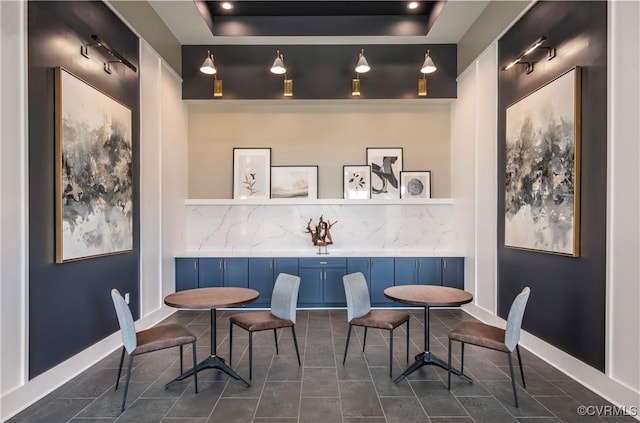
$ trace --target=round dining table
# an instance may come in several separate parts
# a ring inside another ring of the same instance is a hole
[[[459,306],[471,302],[474,297],[468,292],[460,289],[448,287],[432,285],[397,285],[397,286],[386,288],[384,292],[385,297],[397,302],[413,305],[419,305],[424,307],[424,351],[415,356],[415,361],[399,376],[395,380],[395,384],[418,369],[426,365],[436,365],[444,369],[449,369],[448,363],[433,354],[430,350],[430,344],[429,313],[430,307],[444,307]],[[458,370],[452,368],[451,372],[470,382],[472,380]]]
[[[164,300],[165,305],[176,308],[194,310],[210,309],[211,331],[211,354],[197,365],[195,371],[199,372],[204,369],[215,368],[220,370],[248,387],[251,385],[246,381],[224,362],[226,361],[216,354],[216,308],[229,307],[246,304],[256,300],[259,296],[258,291],[252,289],[235,287],[210,287],[206,288],[199,288],[181,291],[167,295]],[[166,384],[165,389],[173,384],[188,377],[193,374],[194,370],[191,369]]]

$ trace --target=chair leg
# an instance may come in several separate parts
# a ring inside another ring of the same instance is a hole
[[[461,363],[460,372],[463,373],[464,373],[464,349],[465,343],[463,342],[461,342]]]
[[[249,365],[250,381],[252,378],[252,338],[253,332],[249,331]]]
[[[197,366],[196,347],[196,343],[195,340],[192,344],[192,349],[193,365],[194,379],[195,391],[196,395],[198,392],[198,388],[197,371]]]
[[[367,329],[368,329],[365,325],[364,330],[363,347],[363,353],[365,350],[366,341],[367,333]]]
[[[180,373],[182,376],[183,372],[183,345],[181,345],[179,346],[180,362]]]
[[[299,366],[301,366],[301,364],[298,346],[295,330],[294,326],[291,326],[294,344],[296,351]]]
[[[343,361],[343,365],[345,364],[347,352],[349,344],[352,327],[352,326],[353,325],[349,324],[348,332],[346,341],[344,354]]]
[[[233,365],[232,364],[232,349],[233,329],[233,324],[234,323],[230,322],[229,337],[229,366]]]
[[[121,374],[122,367],[124,359],[125,353],[125,347],[123,346],[121,354],[118,372],[115,386],[115,390],[117,390],[119,385],[119,381]]]
[[[278,330],[274,328],[273,330],[274,334],[275,345],[276,349],[276,354],[279,355],[278,346],[277,331]]]
[[[519,348],[519,345],[516,345],[516,348],[519,365],[522,379],[523,387],[524,388],[526,389],[525,379],[523,369],[521,356]]]
[[[408,364],[409,358],[409,320],[411,319],[408,319],[406,323],[407,327],[406,328],[406,360]]]
[[[389,367],[389,372],[390,372],[389,376],[392,377],[393,351],[393,330],[394,329],[390,330],[390,348]]]
[[[128,389],[130,379],[133,360],[133,355],[130,355],[125,384],[121,409],[122,413],[124,411]]]
[[[447,384],[448,390],[450,390],[451,380],[451,371],[452,351],[452,341],[450,337],[448,340],[448,364],[447,368],[448,372],[448,379]]]
[[[514,396],[515,404],[516,408],[519,408],[516,388],[515,379],[513,370],[512,357],[511,352],[507,353],[508,357],[510,373],[512,385]]]

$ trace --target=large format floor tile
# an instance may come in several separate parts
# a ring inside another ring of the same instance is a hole
[[[180,373],[178,350],[172,349],[135,357],[125,412],[120,412],[123,389],[114,390],[120,351],[116,351],[8,421],[15,423],[125,423],[378,423],[391,422],[473,423],[490,422],[550,423],[594,421],[636,422],[630,417],[601,418],[580,416],[577,409],[580,405],[595,406],[610,405],[606,401],[526,350],[522,350],[527,389],[523,388],[520,376],[516,371],[519,407],[515,408],[505,354],[470,346],[465,347],[465,373],[474,379],[471,384],[453,375],[451,390],[447,390],[445,370],[427,365],[396,384],[394,380],[407,366],[404,328],[394,332],[393,376],[389,378],[389,331],[368,330],[366,352],[362,352],[363,328],[354,328],[344,366],[343,362],[347,328],[345,310],[302,311],[298,313],[296,330],[302,366],[298,365],[291,330],[278,330],[279,354],[275,354],[273,331],[257,332],[253,339],[253,375],[248,388],[217,370],[209,369],[198,373],[199,393],[195,395],[192,377],[165,390],[164,385]],[[444,360],[447,356],[447,332],[463,321],[474,319],[459,309],[431,310],[430,349]],[[165,320],[187,326],[198,337],[197,354],[200,361],[210,353],[209,312],[179,311]],[[235,330],[233,338],[233,368],[249,382],[248,335],[244,330]],[[411,310],[409,362],[422,350],[424,343],[423,310]],[[237,311],[220,311],[217,315],[217,354],[229,361],[229,315]],[[453,351],[454,366],[459,366],[460,347],[454,342]],[[184,348],[185,368],[191,361],[191,348]]]

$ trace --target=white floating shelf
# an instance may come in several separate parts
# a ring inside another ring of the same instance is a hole
[[[272,206],[291,205],[361,205],[365,206],[376,205],[450,205],[454,204],[454,200],[450,198],[437,198],[435,199],[396,199],[392,200],[376,199],[355,200],[341,199],[265,199],[258,200],[254,199],[239,200],[231,199],[185,199],[185,205],[190,206],[202,206],[206,205],[225,206],[264,205]]]

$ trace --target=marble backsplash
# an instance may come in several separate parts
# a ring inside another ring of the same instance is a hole
[[[331,222],[338,222],[330,229],[334,244],[329,246],[329,252],[339,253],[377,252],[435,254],[452,251],[452,228],[453,204],[381,204],[371,205],[353,204],[234,204],[216,205],[186,205],[187,217],[187,248],[189,253],[206,254],[231,254],[235,253],[258,254],[283,252],[304,254],[317,252],[317,248],[312,244],[310,234],[305,232],[308,222],[312,218],[312,227],[316,225],[320,216]]]

